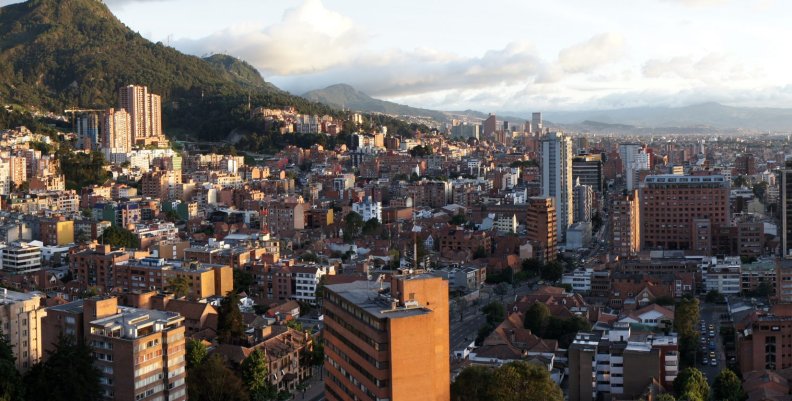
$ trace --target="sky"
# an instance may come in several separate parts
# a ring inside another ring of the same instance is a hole
[[[648,106],[680,106],[712,101],[735,106],[789,107],[792,103],[792,54],[785,45],[792,32],[787,16],[792,15],[792,1],[781,0],[400,0],[105,0],[120,21],[151,40],[166,43],[184,52],[200,56],[222,52],[245,60],[257,67],[266,80],[295,94],[344,82],[374,97],[416,106],[445,110],[477,109],[481,111],[582,110]],[[0,6],[17,1],[0,0]]]

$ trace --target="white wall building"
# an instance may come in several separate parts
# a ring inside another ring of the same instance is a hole
[[[714,290],[724,294],[739,294],[741,290],[741,261],[739,257],[726,257],[722,259],[712,257],[702,263],[701,270],[705,285],[705,290],[708,292]]]
[[[542,196],[554,198],[557,216],[557,236],[559,241],[563,242],[566,238],[566,231],[573,221],[573,192],[572,169],[572,139],[560,132],[553,132],[546,135],[541,142],[541,148]]]
[[[39,241],[33,241],[31,242],[15,242],[5,245],[0,245],[0,269],[11,274],[23,274],[33,272],[40,270],[42,257],[41,247],[43,244]]]
[[[570,273],[563,274],[562,279],[562,284],[567,284],[571,286],[573,292],[578,292],[583,293],[591,291],[591,278],[593,273],[593,269],[589,268],[584,269],[580,269]]]
[[[370,196],[369,196],[362,202],[353,203],[352,208],[353,211],[361,216],[364,222],[374,218],[381,222],[382,222],[382,208],[380,202],[374,202]]]

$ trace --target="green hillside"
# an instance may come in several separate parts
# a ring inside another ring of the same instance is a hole
[[[69,107],[99,108],[115,106],[117,89],[128,84],[147,85],[151,92],[163,95],[164,126],[172,132],[182,132],[205,139],[224,139],[231,130],[245,125],[247,116],[247,101],[249,95],[254,106],[262,105],[272,107],[291,105],[306,113],[330,113],[328,107],[284,92],[265,82],[249,64],[228,56],[216,55],[205,60],[181,53],[160,43],[152,43],[120,22],[102,2],[94,0],[31,0],[0,8],[0,103],[14,103],[56,111]]]

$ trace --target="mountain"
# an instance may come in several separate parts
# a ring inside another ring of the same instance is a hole
[[[335,84],[327,87],[323,89],[313,90],[303,94],[306,99],[322,103],[335,108],[344,108],[364,112],[373,112],[394,115],[404,115],[408,116],[429,118],[439,122],[443,122],[449,119],[445,113],[439,111],[417,108],[388,101],[381,100],[373,98],[347,84]]]
[[[160,43],[152,43],[120,22],[102,2],[94,0],[32,0],[0,8],[0,103],[14,103],[57,111],[68,107],[95,108],[115,106],[117,89],[128,84],[147,85],[150,91],[163,96],[163,123],[166,128],[209,139],[222,139],[241,124],[249,96],[253,105],[273,107],[292,105],[302,112],[323,114],[331,111],[327,107],[281,91],[269,84],[248,64],[228,56],[216,55],[205,59],[183,54]]]
[[[543,112],[545,118],[559,124],[578,124],[596,122],[600,124],[623,124],[643,128],[666,129],[670,127],[702,129],[707,128],[720,130],[785,131],[792,130],[792,109],[780,108],[758,108],[729,106],[712,102],[680,107],[645,107],[604,110],[557,112]]]

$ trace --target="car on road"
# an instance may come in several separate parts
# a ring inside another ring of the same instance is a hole
[[[705,356],[702,360],[702,364],[704,365],[708,365],[709,363],[709,361]]]
[[[709,331],[709,337],[714,338],[715,336],[715,332],[713,331]]]
[[[714,351],[716,347],[715,343],[714,341],[710,341],[709,345],[709,349]]]
[[[713,367],[717,367],[718,365],[718,363],[716,359],[712,359],[710,363],[711,366]]]
[[[709,358],[711,359],[715,359],[716,357],[716,356],[714,351],[710,351],[709,354]]]

